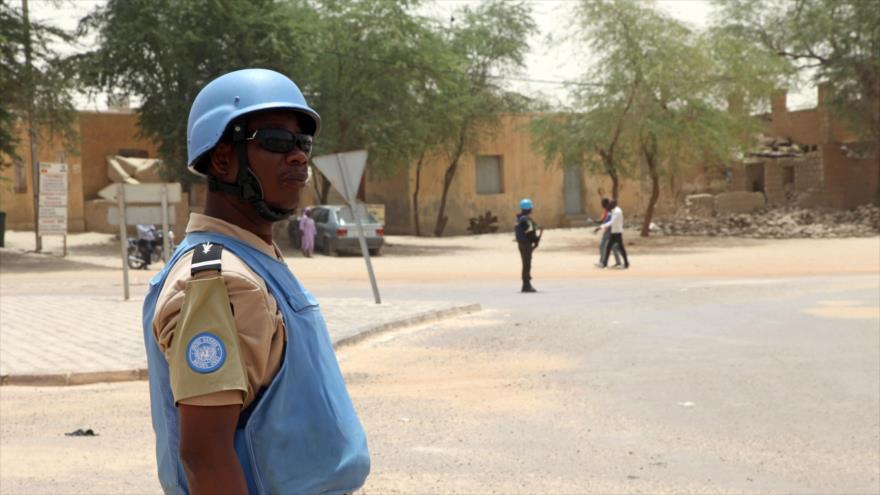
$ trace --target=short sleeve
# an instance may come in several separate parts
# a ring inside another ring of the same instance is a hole
[[[185,297],[177,322],[177,326],[168,355],[169,375],[172,391],[176,402],[220,392],[239,391],[239,400],[231,403],[242,403],[248,390],[247,372],[243,361],[237,332],[224,279],[219,274],[209,278],[196,278],[186,282]]]

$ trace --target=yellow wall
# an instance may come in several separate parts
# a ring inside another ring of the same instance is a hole
[[[462,156],[448,194],[445,215],[449,218],[443,235],[468,234],[469,219],[489,212],[498,217],[498,231],[512,230],[520,199],[528,197],[535,203],[534,217],[543,227],[560,227],[568,225],[563,188],[564,172],[558,165],[547,166],[543,157],[533,144],[531,134],[527,126],[533,115],[525,114],[503,115],[498,131],[481,143],[476,152]],[[386,230],[393,234],[411,234],[415,232],[412,208],[412,198],[416,182],[415,165],[387,179],[378,180],[368,176],[366,198],[369,203],[386,203]],[[426,159],[421,171],[419,199],[419,212],[422,235],[432,235],[441,199],[444,174],[449,163],[446,153],[438,152]],[[498,194],[476,194],[476,155],[500,155],[502,164],[502,192]],[[584,170],[581,187],[581,201],[584,214],[594,218],[599,217],[601,196],[611,196],[611,183],[607,176],[591,174]],[[620,204],[629,216],[642,214],[650,194],[650,183],[645,180],[622,180],[620,191]],[[674,194],[668,182],[663,183],[658,214],[668,214],[674,211]]]
[[[33,195],[33,173],[29,141],[27,135],[26,129],[20,129],[18,151],[26,178],[26,188],[19,192],[15,192],[15,164],[0,171],[0,210],[7,212],[6,228],[12,230],[33,230],[34,224]],[[85,227],[83,198],[82,193],[82,173],[81,158],[78,154],[78,149],[65,152],[60,142],[42,132],[38,137],[38,163],[60,163],[65,162],[69,164],[68,187],[68,230],[74,232],[83,231]],[[78,122],[73,126],[78,132]]]
[[[83,195],[86,200],[97,198],[97,192],[110,183],[107,173],[106,156],[119,154],[120,150],[127,149],[146,150],[148,157],[158,157],[157,147],[150,141],[138,137],[139,128],[137,124],[137,116],[133,113],[87,112],[80,112],[79,116],[80,128],[80,142],[83,167]]]
[[[567,226],[563,185],[564,171],[556,165],[546,166],[543,157],[535,149],[527,126],[533,114],[502,115],[500,128],[479,146],[476,153],[462,156],[449,193],[446,211],[448,222],[443,235],[467,234],[469,219],[489,211],[498,217],[499,232],[511,230],[520,199],[527,196],[535,202],[535,218],[544,227]],[[137,117],[132,113],[105,113],[81,112],[78,117],[79,149],[66,158],[71,167],[69,224],[71,232],[86,230],[107,231],[105,207],[96,202],[96,193],[110,183],[106,170],[106,156],[119,153],[120,149],[143,149],[151,156],[158,154],[155,145],[138,137]],[[369,204],[385,204],[386,230],[389,234],[414,234],[412,197],[415,187],[415,166],[386,178],[378,178],[367,169],[366,199]],[[448,157],[439,149],[422,167],[420,194],[420,219],[422,235],[432,235],[436,219]],[[11,167],[0,173],[11,180],[0,182],[1,206],[7,213],[7,226],[11,229],[33,229],[32,193],[11,193],[13,172]],[[500,155],[502,159],[502,193],[488,195],[476,193],[476,155]],[[584,214],[597,218],[600,213],[600,198],[611,194],[610,180],[604,175],[590,174],[584,171],[582,181],[582,207]],[[645,175],[640,179],[621,181],[620,202],[629,219],[643,212],[650,194],[650,184]],[[663,178],[658,216],[670,214],[682,199],[682,191],[688,192],[688,182],[683,187]],[[59,161],[61,148],[57,144],[41,145],[40,160]],[[195,211],[204,203],[204,186],[193,188]],[[30,174],[27,141],[23,138],[19,153],[24,158],[29,182]],[[310,186],[301,199],[303,206],[318,202]],[[189,211],[185,203],[177,206],[179,217],[185,218]],[[341,198],[333,190],[329,203],[342,203]]]
[[[131,112],[79,112],[74,127],[79,137],[72,150],[65,152],[61,143],[44,135],[38,141],[38,161],[43,162],[66,162],[70,165],[68,198],[68,228],[69,232],[94,231],[107,231],[106,220],[106,211],[90,207],[88,202],[97,198],[97,192],[111,183],[107,173],[106,156],[118,154],[123,149],[145,150],[150,157],[157,157],[157,148],[152,142],[138,137],[137,116]],[[26,170],[28,188],[23,192],[14,192],[15,167],[8,167],[0,172],[0,208],[7,212],[7,228],[17,230],[34,230],[32,175],[29,144],[26,131],[21,129],[18,151]],[[178,209],[186,209],[186,204],[181,204]]]

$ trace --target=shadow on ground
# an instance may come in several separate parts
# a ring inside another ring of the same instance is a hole
[[[59,271],[73,271],[100,270],[111,271],[115,269],[98,264],[87,263],[65,259],[55,254],[27,253],[18,252],[0,248],[0,274],[29,273],[35,273]]]
[[[458,245],[450,245],[438,246],[415,244],[404,244],[386,243],[377,256],[385,258],[388,257],[410,257],[454,254],[459,252],[474,251],[479,249]],[[292,247],[279,244],[282,252],[285,257],[301,257],[303,256],[300,250]],[[331,255],[338,257],[361,257],[360,251],[349,251]],[[324,256],[329,256],[317,251],[313,256],[317,257]]]
[[[723,247],[727,248],[734,247],[751,246],[765,242],[761,239],[726,237],[710,237],[654,236],[646,238],[641,237],[637,234],[632,235],[627,232],[624,237],[624,242],[628,253],[647,253],[661,255],[690,255],[710,251],[715,248]],[[544,252],[566,252],[575,251],[594,252],[598,255],[599,243],[601,239],[597,233],[595,238],[580,239],[559,245],[539,247]]]

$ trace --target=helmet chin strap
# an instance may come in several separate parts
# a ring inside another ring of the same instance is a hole
[[[287,218],[293,214],[296,209],[284,209],[273,207],[264,201],[262,188],[259,180],[250,168],[247,153],[247,147],[244,122],[236,120],[233,124],[233,133],[232,140],[238,159],[239,166],[235,183],[224,182],[212,176],[209,179],[209,190],[222,192],[236,196],[252,205],[257,213],[264,219],[273,222],[279,221]]]

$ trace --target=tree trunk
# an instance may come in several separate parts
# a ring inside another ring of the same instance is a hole
[[[647,238],[650,234],[650,227],[654,212],[655,206],[659,197],[660,192],[659,183],[659,174],[657,167],[656,138],[652,136],[649,144],[643,144],[643,151],[646,162],[647,163],[652,184],[652,190],[650,199],[645,213],[640,235]]]
[[[619,198],[619,175],[615,169],[610,169],[608,173],[612,181],[612,199],[617,202]]]
[[[319,193],[319,200],[321,204],[327,204],[328,202],[331,185],[330,181],[326,177],[321,175],[322,180],[321,181],[321,187]]]
[[[436,222],[434,230],[435,237],[442,237],[448,219],[445,215],[445,210],[448,193],[450,187],[459,162],[460,157],[463,152],[465,139],[465,126],[459,136],[458,142],[454,151],[451,162],[444,175],[443,189]]]
[[[611,178],[612,184],[612,200],[617,201],[619,197],[619,175],[614,163],[614,144],[607,150],[601,149],[597,150],[604,163],[607,175]]]
[[[420,174],[425,152],[423,149],[416,166],[415,185],[413,195],[413,216],[416,236],[421,236],[420,224],[419,209]]]
[[[312,179],[311,183],[315,193],[317,199],[320,204],[326,204],[322,197],[322,191],[323,183],[327,181],[324,177],[313,163],[310,163],[309,166],[311,169],[312,175]]]

